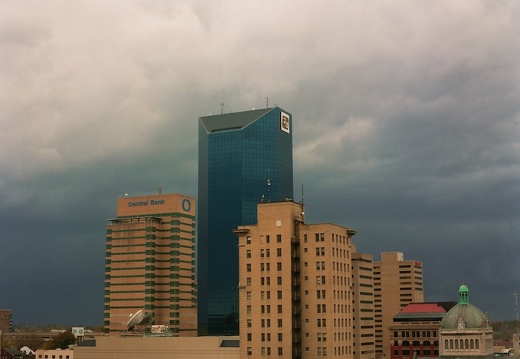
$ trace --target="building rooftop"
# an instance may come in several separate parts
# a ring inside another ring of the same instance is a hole
[[[200,117],[200,120],[208,133],[236,129],[244,128],[272,110],[274,108],[266,108],[264,109],[253,110],[247,111],[206,116]]]

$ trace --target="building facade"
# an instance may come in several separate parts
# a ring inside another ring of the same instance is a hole
[[[469,288],[465,285],[461,285],[459,289],[459,299],[458,304],[451,308],[442,319],[440,330],[440,357],[493,357],[493,332],[486,315],[477,307],[469,302]]]
[[[141,310],[152,314],[154,323],[168,326],[174,336],[197,336],[196,288],[195,273],[195,218],[196,204],[194,198],[178,194],[160,194],[156,195],[135,197],[122,197],[117,200],[117,218],[107,221],[106,236],[105,283],[104,308],[104,330],[115,334],[125,330],[130,316]]]
[[[352,259],[352,286],[353,330],[354,342],[353,340],[353,359],[375,359],[375,331],[373,269],[373,255],[364,253],[356,253],[353,248]]]
[[[374,262],[374,297],[376,358],[390,357],[390,348],[391,340],[388,328],[392,324],[394,316],[398,314],[402,309],[412,302],[424,302],[423,283],[423,270],[421,262],[414,260],[405,260],[402,252],[382,252],[380,262]]]
[[[416,357],[439,357],[439,331],[442,320],[447,311],[457,303],[453,302],[440,302],[438,303],[410,303],[398,314],[394,317],[392,325],[389,328],[390,336],[392,341],[390,351],[391,354],[390,359],[412,359]]]
[[[0,330],[4,333],[8,333],[12,331],[12,310],[10,309],[0,309]]]
[[[305,224],[303,205],[290,201],[258,204],[258,224],[238,226],[234,232],[238,235],[240,267],[239,275],[240,313],[240,358],[280,357],[311,358],[325,356],[330,358],[351,357],[353,353],[352,285],[352,250],[351,237],[356,233],[352,229],[332,224]]]
[[[293,196],[292,131],[292,115],[277,107],[242,112],[200,117],[199,124],[198,232],[197,241],[197,266],[199,335],[238,335],[238,253],[236,237],[231,230],[239,225],[256,223],[256,205],[260,202],[280,201]]]

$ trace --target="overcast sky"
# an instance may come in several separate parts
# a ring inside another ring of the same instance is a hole
[[[198,117],[217,113],[242,111],[276,104],[293,115],[295,200],[300,200],[303,183],[307,223],[330,222],[355,228],[358,251],[372,253],[377,260],[381,251],[402,251],[406,259],[422,260],[425,270],[425,301],[457,300],[459,284],[466,283],[470,289],[470,299],[494,320],[515,319],[515,293],[520,293],[520,27],[519,1],[401,1],[220,0],[138,1],[0,0],[0,307],[14,310],[14,323],[100,325],[103,321],[103,280],[106,219],[116,216],[116,199],[124,193],[135,195],[154,194],[160,185],[165,191],[197,196]]]

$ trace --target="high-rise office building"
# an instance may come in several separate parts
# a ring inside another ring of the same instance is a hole
[[[286,357],[297,358],[313,358],[324,356],[331,358],[351,358],[353,353],[352,286],[352,247],[351,238],[356,232],[352,229],[328,223],[318,224],[304,224],[303,205],[292,201],[258,204],[258,220],[256,225],[240,225],[233,231],[238,235],[240,266],[240,358]]]
[[[199,150],[197,268],[199,333],[203,335],[238,335],[238,256],[237,239],[231,230],[239,225],[256,223],[257,203],[262,202],[280,201],[293,196],[292,131],[292,115],[277,107],[241,112],[199,117]]]
[[[390,358],[391,342],[389,327],[393,322],[393,318],[405,307],[412,302],[424,302],[423,283],[423,270],[421,261],[411,260],[405,260],[402,252],[382,252],[380,262],[374,262],[374,299],[375,321],[376,358],[386,357]]]
[[[353,359],[375,359],[375,329],[374,304],[373,255],[364,253],[356,253],[354,246],[352,256],[352,287],[353,328],[354,344],[353,355]]]
[[[0,329],[3,333],[7,333],[12,331],[12,310],[10,309],[0,309]]]
[[[108,221],[106,232],[106,254],[105,273],[104,322],[105,330],[113,333],[125,330],[130,314],[134,314],[140,310],[153,314],[153,319],[155,324],[168,326],[174,336],[197,336],[196,288],[195,273],[195,198],[177,194],[161,194],[140,197],[122,197],[117,200],[117,217]]]

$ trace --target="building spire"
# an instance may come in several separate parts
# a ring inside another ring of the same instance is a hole
[[[464,284],[459,287],[459,304],[469,304],[469,288],[465,285]]]

